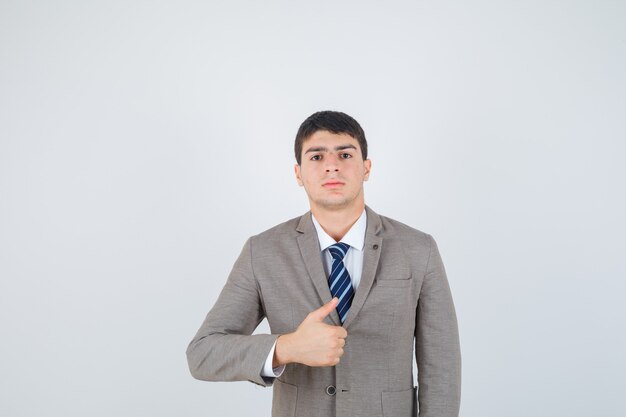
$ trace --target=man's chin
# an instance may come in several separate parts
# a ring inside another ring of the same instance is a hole
[[[342,199],[329,199],[319,200],[314,203],[319,207],[328,210],[340,210],[350,206],[354,199],[341,198]]]

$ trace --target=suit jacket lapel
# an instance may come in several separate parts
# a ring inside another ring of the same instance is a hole
[[[377,214],[366,205],[367,222],[365,240],[363,251],[364,251],[363,267],[362,272],[361,279],[343,326],[345,329],[349,326],[358,314],[362,307],[368,295],[373,283],[380,259],[380,255],[382,248],[382,237],[378,236],[382,226],[380,218]]]
[[[301,255],[311,280],[312,280],[322,303],[320,306],[329,302],[332,298],[324,268],[322,263],[320,246],[316,230],[311,219],[311,213],[308,212],[301,217],[296,230],[300,233],[297,237],[297,240]],[[328,316],[335,325],[340,325],[340,320],[337,312],[335,310]]]

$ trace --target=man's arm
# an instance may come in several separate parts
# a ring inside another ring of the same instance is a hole
[[[420,417],[458,417],[460,405],[461,383],[461,358],[457,319],[449,285],[443,263],[435,240],[429,235],[431,245],[429,259],[417,306],[415,335],[416,339],[416,347],[415,351],[418,370],[418,379],[419,387],[418,396]]]
[[[257,283],[252,270],[251,239],[248,238],[215,304],[206,317],[202,325],[186,350],[189,368],[194,378],[210,381],[236,381],[247,380],[263,386],[270,386],[274,380],[261,378],[261,371],[268,355],[279,335],[264,334],[250,335],[265,316]]]
[[[252,242],[250,237],[244,246],[217,301],[206,317],[196,335],[187,348],[187,358],[190,371],[195,378],[210,381],[236,381],[247,380],[263,386],[271,386],[274,379],[270,373],[262,368],[279,368],[286,364],[295,362],[313,366],[332,366],[337,364],[344,352],[343,348],[347,332],[342,327],[329,325],[323,322],[324,318],[336,308],[339,299],[335,298],[309,314],[293,333],[280,335],[264,334],[250,335],[265,316],[258,283],[254,276],[252,264]],[[274,346],[274,355],[269,355]]]

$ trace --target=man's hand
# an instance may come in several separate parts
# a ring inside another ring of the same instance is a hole
[[[333,366],[339,363],[340,359],[344,352],[343,348],[347,334],[346,330],[342,327],[329,325],[323,322],[324,318],[338,306],[338,298],[334,297],[331,301],[307,315],[295,332],[279,336],[277,340],[273,361],[273,367],[294,362],[312,366]]]

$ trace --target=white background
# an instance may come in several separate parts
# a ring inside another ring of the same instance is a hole
[[[463,362],[462,417],[624,416],[626,262],[624,256],[626,197],[626,4],[622,1],[439,1],[397,2],[141,1],[0,1],[0,416],[269,416],[272,392],[247,382],[215,383],[195,381],[188,372],[184,351],[217,296],[246,238],[307,211],[309,203],[293,176],[293,140],[299,124],[313,112],[324,109],[341,110],[355,117],[366,131],[373,166],[365,201],[375,210],[435,236],[444,259],[459,318]]]

